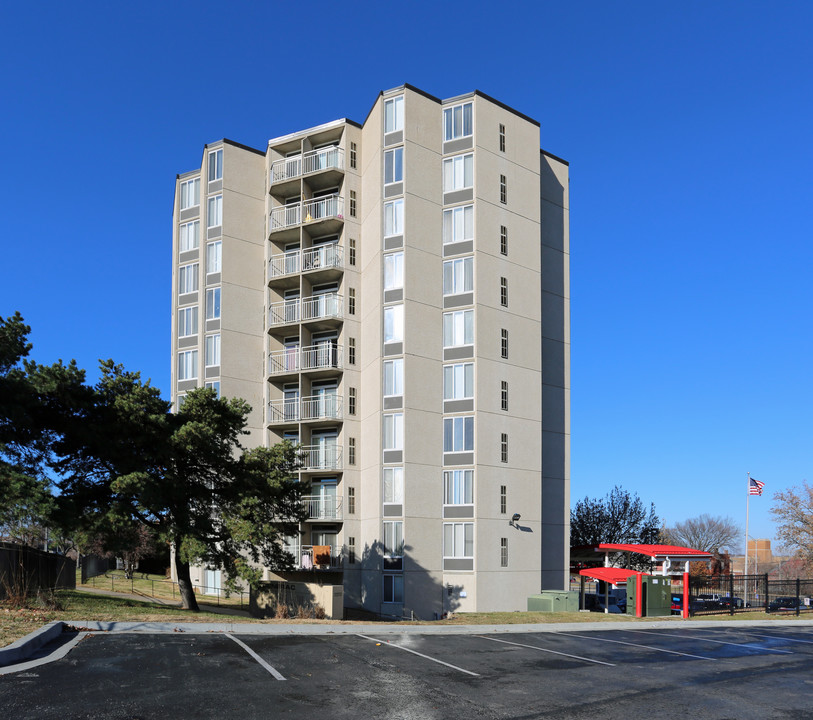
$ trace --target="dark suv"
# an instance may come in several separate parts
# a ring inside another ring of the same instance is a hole
[[[793,597],[778,597],[774,600],[769,602],[767,612],[775,612],[779,610],[794,610],[802,606],[801,598]]]

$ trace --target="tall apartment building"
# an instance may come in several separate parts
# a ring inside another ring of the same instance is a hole
[[[201,167],[177,178],[173,242],[172,398],[178,404],[189,389],[206,385],[251,403],[249,445],[272,444],[286,438],[302,444],[304,461],[300,476],[312,483],[307,520],[287,543],[299,569],[267,576],[343,585],[345,607],[430,618],[448,611],[522,610],[531,593],[568,587],[569,490],[569,214],[567,162],[541,150],[539,123],[477,91],[443,101],[407,85],[381,93],[363,124],[344,119],[270,140],[264,151],[223,140],[205,146]],[[216,585],[218,574],[210,569],[199,580]]]

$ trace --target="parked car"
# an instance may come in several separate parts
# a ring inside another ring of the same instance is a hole
[[[722,607],[729,609],[733,606],[736,609],[738,609],[750,607],[750,603],[744,602],[742,598],[736,597],[722,597],[719,602]]]
[[[675,615],[679,615],[682,613],[683,605],[683,593],[673,593],[671,597],[671,614]]]
[[[779,610],[794,610],[797,608],[802,606],[802,602],[800,598],[787,596],[785,597],[778,597],[772,601],[770,601],[766,612],[775,612]]]

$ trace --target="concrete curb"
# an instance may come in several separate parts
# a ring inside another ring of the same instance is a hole
[[[53,621],[34,631],[4,648],[0,648],[0,666],[15,664],[26,660],[42,647],[56,638],[63,632],[64,625],[63,621]]]

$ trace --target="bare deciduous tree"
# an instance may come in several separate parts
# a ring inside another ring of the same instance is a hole
[[[813,568],[813,485],[809,484],[807,480],[802,480],[802,487],[792,487],[782,492],[775,493],[773,497],[774,505],[771,510],[777,522],[777,538],[783,546],[793,550],[796,554],[809,568]]]
[[[738,543],[741,535],[741,530],[732,519],[727,517],[713,516],[704,513],[697,517],[688,519],[664,530],[663,535],[668,542],[711,553],[716,555],[724,548],[737,551],[740,547]]]

